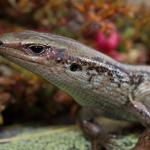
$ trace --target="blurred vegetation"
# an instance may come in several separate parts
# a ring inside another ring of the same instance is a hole
[[[125,0],[122,1],[118,0],[115,1],[111,0],[57,0],[4,0],[0,1],[1,10],[0,8],[0,33],[28,30],[33,30],[41,32],[47,32],[62,35],[73,38],[110,56],[119,61],[132,64],[149,64],[150,44],[149,38],[150,32],[150,11],[149,6],[145,5],[144,2],[140,4],[132,4]],[[71,97],[44,81],[39,77],[1,58],[0,59],[0,113],[1,111],[0,122],[1,125],[6,125],[23,122],[33,122],[42,121],[49,124],[60,123],[66,123],[74,122],[77,113],[80,107],[75,103]]]

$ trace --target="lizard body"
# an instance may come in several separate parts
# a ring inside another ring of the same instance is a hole
[[[10,33],[1,35],[0,40],[0,54],[17,64],[33,72],[38,74],[59,88],[70,94],[79,104],[85,107],[95,109],[100,109],[103,114],[107,116],[112,118],[123,119],[131,121],[139,121],[146,126],[150,126],[150,67],[144,66],[138,66],[122,64],[103,54],[95,50],[77,42],[71,39],[55,35],[30,31],[24,31],[26,32]]]

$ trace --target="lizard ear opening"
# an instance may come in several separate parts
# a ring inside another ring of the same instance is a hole
[[[70,65],[70,70],[73,72],[77,71],[81,71],[82,69],[82,67],[78,64],[74,63]]]

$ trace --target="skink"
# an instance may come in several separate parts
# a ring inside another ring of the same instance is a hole
[[[41,76],[59,88],[63,90],[72,96],[81,106],[95,110],[95,109],[99,109],[103,115],[113,118],[126,120],[131,121],[138,121],[145,126],[148,127],[150,126],[150,67],[146,66],[139,66],[123,64],[118,62],[107,56],[72,39],[60,36],[50,34],[46,33],[42,33],[31,31],[23,31],[25,32],[11,33],[4,34],[0,36],[0,54],[15,63]]]

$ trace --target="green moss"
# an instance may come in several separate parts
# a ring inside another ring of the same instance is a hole
[[[89,141],[85,139],[80,129],[75,126],[71,126],[71,127],[48,128],[43,128],[45,129],[40,128],[40,129],[29,130],[25,130],[24,133],[19,134],[14,137],[7,139],[0,140],[0,150],[91,150],[91,145]],[[121,136],[114,140],[115,144],[116,143],[113,147],[114,150],[122,150],[126,149],[127,150],[133,147],[134,145],[137,141],[137,136],[135,135],[130,135],[132,134],[124,136]]]

